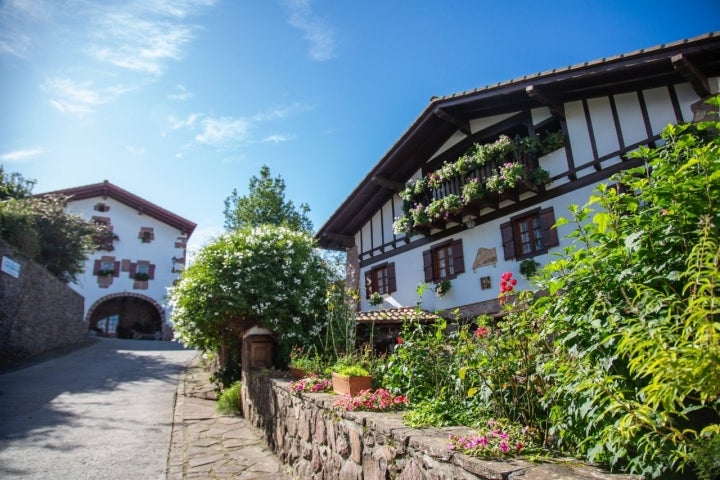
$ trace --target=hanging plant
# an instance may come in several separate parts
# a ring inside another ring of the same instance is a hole
[[[524,165],[518,162],[508,162],[497,169],[497,173],[486,180],[487,190],[502,193],[506,190],[514,188],[517,183],[525,174],[525,169]]]
[[[421,178],[407,183],[404,189],[399,192],[399,196],[404,202],[404,215],[395,220],[392,227],[395,233],[412,234],[413,228],[419,225],[426,225],[432,221],[448,217],[473,201],[484,196],[487,191],[500,193],[515,188],[518,181],[527,178],[537,185],[541,186],[550,183],[550,174],[540,167],[527,172],[523,163],[518,160],[529,155],[541,155],[564,146],[564,137],[561,131],[547,133],[542,139],[538,136],[510,138],[502,134],[495,142],[487,144],[475,144],[455,161],[444,163],[441,168]],[[459,195],[453,194],[431,201],[427,206],[422,202],[415,202],[424,195],[429,195],[448,181],[459,177],[466,180]],[[495,169],[495,173],[484,180],[475,177],[466,179],[467,175],[490,162],[505,162]]]
[[[463,204],[468,204],[474,200],[480,198],[484,195],[485,191],[483,184],[479,180],[478,178],[472,178],[463,186],[462,191],[462,200]]]
[[[519,268],[519,272],[523,277],[527,279],[535,275],[537,271],[540,264],[533,259],[527,259],[520,262]]]

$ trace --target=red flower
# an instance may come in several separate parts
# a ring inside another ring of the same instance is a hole
[[[397,343],[398,345],[402,345],[404,342],[405,341],[401,338],[403,337],[397,337]]]
[[[481,326],[476,329],[474,333],[474,337],[478,338],[482,338],[483,337],[489,333],[489,329],[485,326]]]

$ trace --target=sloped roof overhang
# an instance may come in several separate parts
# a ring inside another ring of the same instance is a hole
[[[427,107],[400,138],[379,161],[319,230],[316,236],[321,247],[332,249],[346,249],[354,244],[354,235],[382,205],[404,186],[405,182],[458,130],[469,134],[469,121],[475,118],[523,111],[546,106],[556,115],[562,115],[562,105],[567,102],[634,91],[689,81],[700,97],[709,95],[706,77],[720,75],[720,31],[697,37],[584,63],[539,73],[443,97],[433,97]]]
[[[111,198],[128,206],[136,210],[141,214],[150,216],[162,222],[179,230],[183,233],[190,237],[197,225],[192,222],[111,183],[106,180],[105,182],[47,192],[38,195],[64,195],[70,197],[68,201],[74,201],[98,197],[107,198]]]

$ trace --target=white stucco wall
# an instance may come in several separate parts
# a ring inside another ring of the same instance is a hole
[[[498,296],[500,275],[505,272],[513,272],[518,281],[518,289],[529,289],[529,284],[519,274],[519,262],[514,260],[505,261],[501,243],[500,224],[508,220],[501,218],[480,225],[452,236],[453,239],[461,239],[463,243],[465,271],[452,281],[452,287],[449,293],[441,299],[436,297],[432,291],[427,291],[422,298],[422,307],[427,310],[446,309],[494,299]],[[384,307],[415,306],[420,299],[417,295],[417,287],[424,279],[422,252],[437,244],[447,242],[446,238],[399,254],[381,261],[395,261],[396,278],[398,290],[386,300]],[[589,186],[554,199],[552,203],[556,218],[562,217],[571,218],[567,208],[571,204],[584,205],[595,186]],[[496,248],[498,264],[479,267],[476,271],[472,267],[478,248]],[[547,263],[555,253],[571,243],[566,237],[573,229],[572,224],[558,228],[560,246],[551,250],[548,254],[538,256],[534,259],[541,264]],[[491,276],[492,287],[487,290],[481,290],[480,277]],[[364,299],[362,309],[367,310],[373,308]],[[365,298],[364,283],[361,287],[361,299]],[[371,265],[362,270],[360,278],[364,278],[364,273]],[[540,204],[543,208],[552,204]],[[538,207],[533,205],[530,210]]]
[[[453,280],[450,292],[444,298],[437,298],[432,291],[427,291],[421,300],[423,308],[430,310],[444,310],[494,299],[498,296],[500,276],[503,272],[513,272],[518,280],[518,289],[530,288],[528,282],[519,276],[519,261],[505,261],[501,241],[500,225],[508,220],[509,216],[486,222],[452,236],[390,256],[385,256],[371,263],[369,251],[371,237],[368,223],[356,236],[356,242],[362,241],[361,258],[369,262],[361,270],[359,278],[364,278],[364,273],[376,264],[394,261],[398,290],[386,299],[384,307],[413,306],[420,300],[416,294],[417,286],[424,280],[422,252],[437,244],[453,239],[463,239],[465,272]],[[618,133],[622,135],[624,146],[633,145],[648,138],[639,95],[634,92],[613,96],[618,117],[620,133],[617,131],[609,98],[605,97],[586,100],[598,157],[602,157],[620,150]],[[584,107],[580,100],[564,104],[568,131],[575,166],[589,164],[593,159],[592,145]],[[677,122],[668,89],[663,87],[643,91],[653,135],[660,134],[667,124]],[[584,205],[598,183],[594,183],[527,208],[525,211],[540,207],[553,207],[555,218],[570,217],[568,206],[572,204]],[[540,159],[541,166],[550,172],[552,177],[568,171],[566,149],[561,149]],[[683,121],[692,120],[691,104],[699,100],[689,84],[675,85]],[[548,253],[534,258],[539,264],[544,264],[571,242],[566,237],[575,227],[570,224],[557,229],[560,245]],[[473,270],[472,265],[478,248],[496,248],[498,263]],[[509,116],[503,115],[470,121],[473,132],[487,127]],[[390,203],[395,201],[395,215],[401,215],[402,202],[397,196],[383,207],[384,217],[390,210]],[[534,123],[541,121],[549,115],[547,109],[542,108],[531,111]],[[373,309],[365,300],[365,284],[361,281],[360,294],[362,310]],[[455,134],[431,158],[461,140]],[[491,276],[492,288],[481,290],[480,277]],[[548,188],[556,188],[570,181],[566,175],[555,180]],[[578,177],[595,173],[596,169],[591,165],[578,172]],[[621,161],[620,156],[603,161],[604,168]],[[387,228],[382,243],[387,244],[393,233]],[[719,86],[716,78],[709,81],[715,90]],[[523,210],[511,214],[520,216]],[[419,177],[419,171],[413,177]]]
[[[77,214],[89,220],[94,216],[110,217],[113,232],[120,239],[115,241],[113,251],[96,251],[87,259],[85,272],[78,276],[77,282],[69,285],[85,297],[85,316],[96,301],[111,294],[122,293],[130,293],[139,294],[153,299],[165,309],[165,320],[169,318],[166,303],[167,289],[179,275],[172,272],[172,257],[181,258],[185,255],[185,249],[174,247],[182,232],[148,215],[140,215],[137,210],[111,198],[97,197],[68,202],[67,211]],[[104,256],[114,256],[116,261],[129,260],[134,263],[141,261],[148,261],[156,266],[153,280],[148,280],[148,289],[133,289],[134,280],[130,277],[129,272],[121,272],[108,288],[99,288],[97,280],[97,276],[93,275],[94,262]],[[150,243],[143,243],[138,237],[141,227],[153,227],[154,238]],[[109,206],[110,210],[106,212],[96,211],[92,209],[99,201]]]

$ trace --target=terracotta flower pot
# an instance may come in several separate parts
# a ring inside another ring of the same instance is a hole
[[[338,394],[348,394],[351,396],[356,396],[363,390],[371,389],[372,376],[342,376],[333,372],[332,375],[333,391]]]
[[[309,373],[304,370],[292,366],[288,366],[289,370],[293,379],[297,380],[308,377]]]

